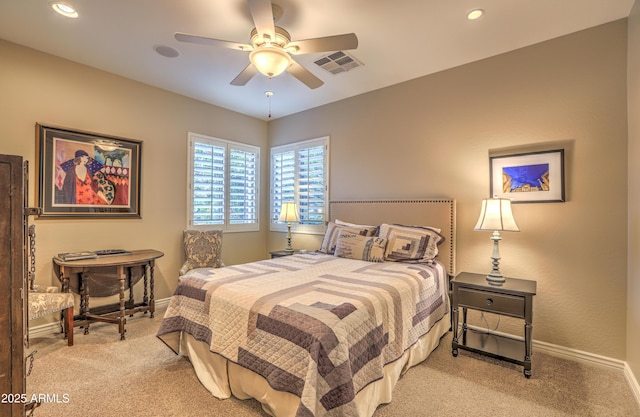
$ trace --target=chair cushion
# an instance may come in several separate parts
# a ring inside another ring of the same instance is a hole
[[[66,309],[74,306],[74,297],[72,293],[48,292],[43,292],[29,291],[28,298],[29,305],[28,308],[28,313],[29,319],[34,319]],[[54,287],[44,287],[47,288],[56,288]]]
[[[222,242],[222,230],[216,230],[201,231],[195,230],[185,230],[183,236],[186,261],[180,270],[181,275],[194,268],[218,268],[222,266],[221,256]]]

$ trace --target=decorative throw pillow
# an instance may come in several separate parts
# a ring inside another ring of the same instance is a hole
[[[222,239],[223,234],[221,230],[198,231],[199,230],[185,230],[183,236],[186,261],[180,270],[180,275],[184,274],[190,270],[196,268],[218,268],[223,266],[221,259]]]
[[[340,230],[345,230],[364,236],[374,236],[377,231],[377,227],[348,227],[343,225],[339,225],[329,221],[323,241],[319,250],[320,253],[333,254],[334,252]]]
[[[334,256],[346,258],[362,260],[372,262],[384,262],[385,249],[387,244],[387,240],[379,237],[369,237],[360,235],[343,229],[339,233],[336,245]]]
[[[339,219],[336,219],[335,222],[338,225],[350,227],[363,228],[377,228],[377,226],[369,225],[357,224],[343,221]]]
[[[402,261],[431,262],[438,256],[438,245],[443,242],[445,238],[434,228],[419,226],[409,226],[381,224],[379,236],[388,240],[385,255],[385,260],[390,261]]]

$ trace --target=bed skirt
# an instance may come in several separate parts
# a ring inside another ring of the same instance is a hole
[[[263,377],[210,351],[207,344],[196,340],[190,335],[183,332],[180,338],[180,353],[189,358],[199,380],[216,398],[225,399],[233,396],[239,399],[254,398],[260,402],[265,412],[274,417],[295,417],[301,399],[291,393],[274,390]],[[423,336],[397,360],[384,366],[384,377],[368,385],[357,394],[354,401],[357,409],[357,417],[371,417],[380,404],[391,402],[393,389],[402,374],[412,367],[425,360],[438,345],[442,337],[450,328],[450,317],[447,313],[442,319],[433,326],[429,332]]]

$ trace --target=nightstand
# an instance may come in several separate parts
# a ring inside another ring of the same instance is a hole
[[[271,259],[280,257],[287,256],[300,253],[300,250],[294,250],[294,252],[288,252],[284,250],[280,250],[276,251],[269,251]]]
[[[452,352],[454,357],[458,355],[458,348],[494,357],[524,366],[524,374],[526,378],[531,378],[532,332],[533,300],[537,285],[535,281],[512,278],[507,278],[502,285],[492,285],[485,279],[487,275],[463,272],[456,276],[452,282],[453,287],[452,292],[453,331]],[[494,333],[474,326],[467,326],[467,308],[481,311],[518,318],[524,320],[524,338],[497,332]],[[460,308],[462,311],[462,327],[458,329]]]

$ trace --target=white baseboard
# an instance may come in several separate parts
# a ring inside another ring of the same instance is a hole
[[[170,297],[161,299],[155,301],[155,305],[156,309],[163,308],[167,307],[170,301]]]
[[[54,322],[28,328],[29,338],[45,337],[49,337],[53,334],[60,334],[60,325],[58,322]],[[164,298],[155,301],[155,308],[158,309],[166,307],[169,304],[170,298]]]
[[[538,350],[551,355],[581,362],[603,366],[616,369],[623,372],[628,384],[634,395],[637,403],[640,405],[640,385],[637,379],[628,365],[627,362],[603,356],[564,347],[544,342],[534,340],[533,343],[534,350]]]
[[[635,396],[637,402],[640,404],[640,385],[638,381],[631,370],[627,363],[626,365],[625,363],[624,373],[628,383],[632,390]]]
[[[619,360],[574,349],[572,349],[561,346],[534,340],[533,343],[533,348],[554,356],[561,357],[581,362],[599,365],[616,369],[622,370],[626,367],[626,362]]]

